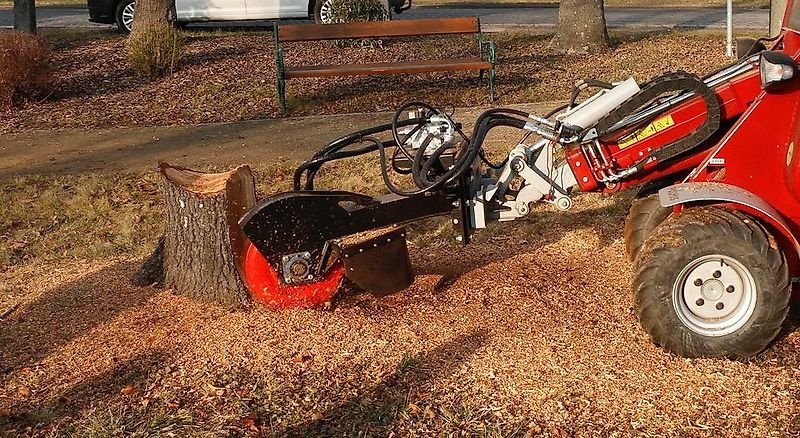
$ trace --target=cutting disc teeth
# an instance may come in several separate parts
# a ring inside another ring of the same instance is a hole
[[[275,310],[297,308],[311,308],[320,306],[330,301],[340,288],[344,275],[344,268],[340,262],[335,262],[320,280],[312,283],[297,285],[282,285],[276,272],[253,244],[248,242],[244,254],[242,269],[243,279],[253,299]]]

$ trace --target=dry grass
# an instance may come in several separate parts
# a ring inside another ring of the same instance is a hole
[[[280,116],[275,90],[273,48],[271,39],[263,33],[192,33],[188,38],[184,60],[177,73],[163,80],[151,81],[137,76],[127,67],[124,39],[111,35],[101,35],[99,39],[83,39],[73,35],[53,37],[55,68],[59,73],[60,86],[49,101],[0,115],[0,132],[53,127],[97,127],[225,122]],[[668,70],[684,69],[704,73],[725,64],[723,38],[715,34],[678,33],[616,34],[612,51],[604,57],[574,55],[559,57],[548,46],[549,36],[510,33],[492,34],[499,47],[498,96],[497,105],[520,102],[564,99],[575,80],[587,77],[615,79],[636,75],[641,81]],[[423,97],[443,105],[474,106],[476,102],[488,103],[487,87],[477,85],[477,73],[465,73],[288,80],[288,94],[292,115],[305,115],[390,110],[405,99]],[[329,43],[287,45],[287,65],[338,63],[359,59],[364,62],[408,59],[412,57],[473,56],[477,46],[473,38],[434,38],[423,41],[406,40],[384,43],[384,49],[335,48]]]

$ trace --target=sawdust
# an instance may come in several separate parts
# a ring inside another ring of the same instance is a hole
[[[626,198],[585,195],[579,198],[580,211],[556,214],[542,206],[533,219],[504,228],[502,233],[486,230],[478,244],[463,248],[448,240],[434,239],[427,245],[410,245],[418,277],[410,288],[389,298],[346,292],[331,311],[270,312],[262,309],[232,313],[161,290],[131,287],[127,280],[137,262],[114,260],[92,267],[80,263],[51,268],[45,277],[36,271],[19,271],[11,280],[28,293],[28,300],[0,325],[2,384],[0,388],[0,429],[26,434],[177,434],[240,435],[254,433],[315,436],[330,435],[521,435],[790,436],[800,428],[800,333],[790,330],[768,351],[750,362],[677,359],[650,343],[631,310],[630,275],[620,231]]]

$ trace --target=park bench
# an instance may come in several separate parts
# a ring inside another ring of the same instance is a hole
[[[277,91],[283,112],[287,112],[286,89],[286,80],[296,78],[397,74],[410,74],[445,71],[458,71],[479,70],[481,83],[485,72],[488,72],[490,98],[493,102],[495,95],[495,72],[496,48],[493,42],[484,38],[480,28],[480,23],[477,17],[407,20],[334,24],[309,24],[275,25],[275,32]],[[380,39],[451,34],[475,34],[477,38],[477,54],[473,57],[441,59],[425,59],[397,62],[363,63],[353,63],[334,65],[318,65],[286,66],[284,60],[284,50],[281,43],[332,40],[369,39]]]

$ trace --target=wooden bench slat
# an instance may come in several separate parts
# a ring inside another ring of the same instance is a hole
[[[422,73],[440,71],[487,70],[491,69],[491,64],[479,58],[466,58],[462,59],[452,59],[402,62],[392,62],[361,64],[327,65],[292,67],[285,70],[286,79],[292,78],[338,76],[373,75],[377,74]]]
[[[290,42],[324,40],[393,37],[435,35],[480,33],[480,27],[478,17],[459,17],[457,18],[404,20],[385,21],[375,22],[360,22],[340,24],[310,24],[276,25],[279,42]]]

